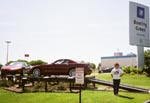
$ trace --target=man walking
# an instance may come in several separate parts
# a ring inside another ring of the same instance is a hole
[[[118,95],[120,82],[122,80],[120,80],[123,74],[123,73],[122,69],[119,68],[119,64],[117,62],[116,64],[115,62],[114,67],[111,72],[111,75],[113,79],[113,83],[114,95]]]

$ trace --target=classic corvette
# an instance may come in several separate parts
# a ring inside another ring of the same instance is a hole
[[[92,71],[89,65],[90,64],[87,64],[79,63],[69,59],[60,59],[50,64],[42,65],[38,65],[33,67],[30,71],[31,75],[35,77],[39,77],[43,75],[44,76],[59,75],[64,75],[75,76],[75,69],[78,68],[84,68],[84,74],[86,75],[91,74]]]

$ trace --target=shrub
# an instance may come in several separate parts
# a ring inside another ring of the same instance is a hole
[[[130,66],[124,67],[123,70],[126,73],[130,74],[130,73],[132,74],[134,73],[134,74],[137,74],[138,73],[138,74],[142,74],[143,73],[143,69],[142,68],[134,68],[134,67],[130,67]],[[132,73],[131,73],[132,72]]]
[[[15,84],[11,81],[3,80],[1,81],[0,82],[0,87],[9,87],[14,85]]]
[[[124,67],[123,70],[125,73],[130,73],[130,67],[128,66],[126,67]]]
[[[145,72],[141,73],[144,75],[149,75]]]
[[[39,65],[49,64],[47,62],[40,60],[33,60],[28,63],[32,66]]]
[[[142,74],[143,72],[143,68],[138,68],[137,71],[138,74]]]
[[[146,68],[142,70],[147,73],[148,74],[146,75],[150,77],[150,68]]]
[[[0,66],[0,71],[3,65],[1,63]]]
[[[130,72],[131,75],[134,75],[136,73],[134,72]]]
[[[138,68],[135,68],[131,67],[130,70],[130,72],[137,73],[138,73]]]

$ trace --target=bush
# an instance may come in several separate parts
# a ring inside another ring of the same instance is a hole
[[[138,68],[137,70],[138,74],[143,74],[143,68]]]
[[[59,92],[57,91],[62,92],[69,92],[69,88],[68,90],[69,84],[65,82],[56,82],[58,81],[54,82],[55,81],[51,82],[48,82],[47,85],[47,91],[52,92]],[[34,86],[30,86],[25,88],[25,91],[28,92],[28,91],[31,92],[40,92],[45,91],[45,82],[40,81],[38,82],[37,80],[35,83],[34,81]]]
[[[150,68],[146,68],[142,70],[147,73],[148,74],[146,75],[150,77]]]
[[[130,71],[130,72],[137,73],[138,73],[138,68],[132,68],[131,66]]]
[[[130,72],[131,75],[135,75],[135,72]]]
[[[136,68],[128,66],[126,67],[124,67],[123,70],[125,73],[130,74],[130,73],[133,74],[133,73],[136,74],[142,74],[143,73],[143,69],[141,68]]]
[[[141,73],[144,75],[149,75],[145,72]]]
[[[130,73],[130,67],[128,66],[126,67],[124,67],[123,70],[125,73]]]
[[[4,80],[0,81],[0,87],[9,87],[14,85],[12,81],[11,81]]]
[[[39,65],[49,64],[47,62],[40,60],[33,60],[28,63],[32,66]]]
[[[1,63],[0,66],[0,71],[3,65]]]

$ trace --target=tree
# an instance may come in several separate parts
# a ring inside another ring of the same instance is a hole
[[[89,63],[89,64],[92,69],[96,69],[96,65],[93,63]]]
[[[25,60],[20,59],[16,61],[21,62],[26,62],[28,64],[30,63],[26,60]]]
[[[97,68],[99,71],[101,67],[101,63],[99,63],[97,67]]]
[[[15,61],[10,61],[5,65],[8,65],[12,63],[13,62],[27,62],[25,63],[29,64],[27,60],[23,60],[20,59]]]
[[[144,53],[145,63],[146,68],[144,69],[145,73],[146,71],[149,77],[150,75],[150,50],[146,50]]]
[[[13,62],[15,61],[9,61],[9,63],[8,61],[6,65],[8,65],[12,63]]]
[[[28,63],[32,66],[38,65],[49,64],[47,62],[40,60],[33,60]]]
[[[148,50],[144,52],[145,60],[145,65],[146,67],[150,67],[150,50]]]
[[[0,71],[3,65],[1,63],[0,66]]]

